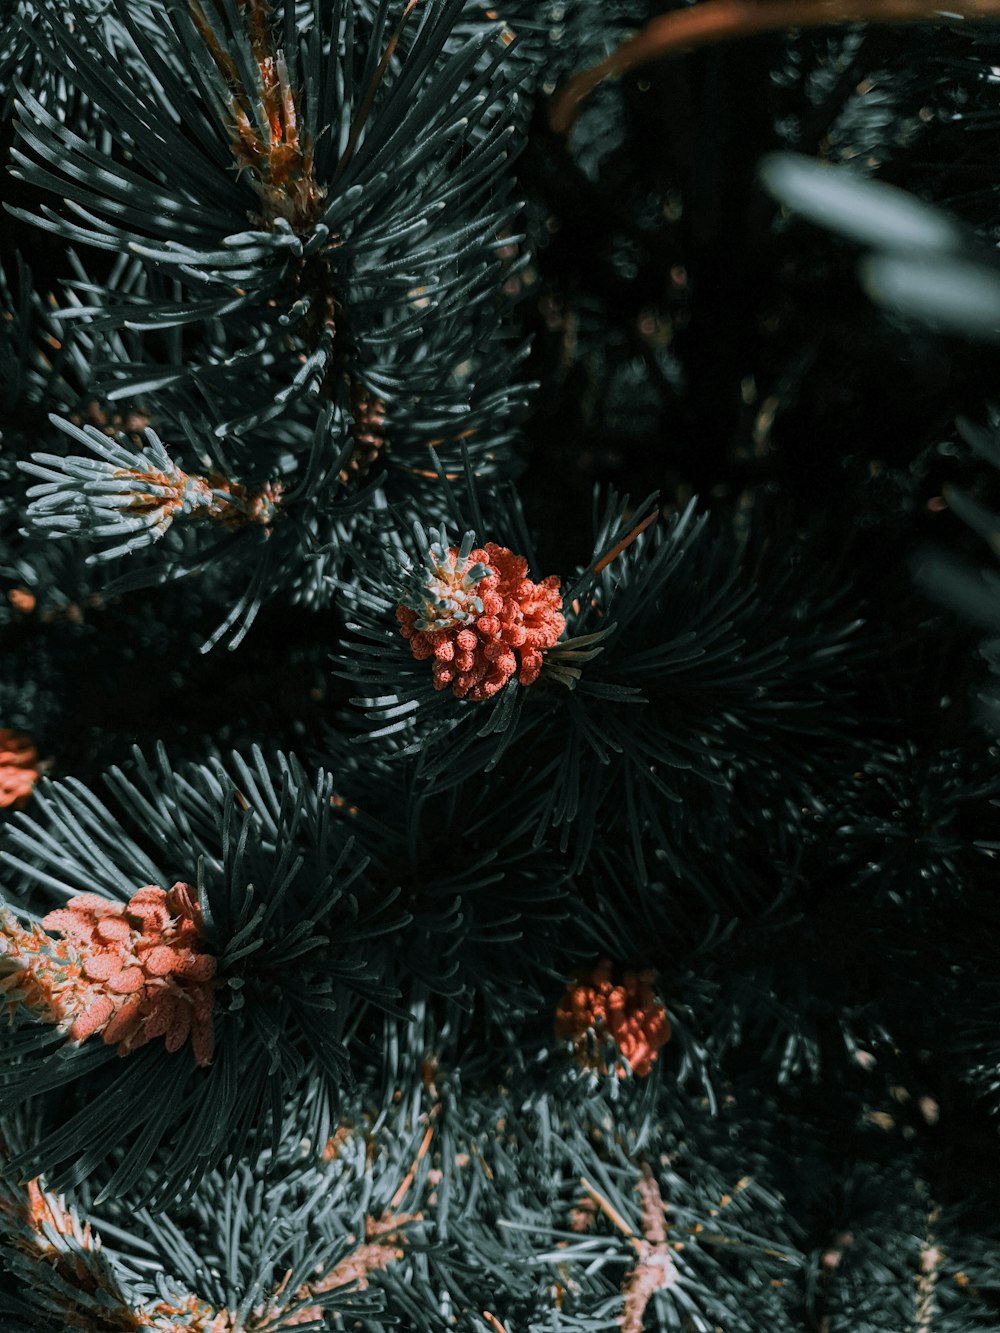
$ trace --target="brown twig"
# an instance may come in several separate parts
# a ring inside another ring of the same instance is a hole
[[[622,1290],[624,1301],[622,1314],[619,1322],[622,1333],[642,1333],[646,1308],[657,1290],[674,1285],[680,1277],[667,1241],[666,1206],[661,1194],[659,1184],[647,1162],[641,1162],[641,1177],[636,1186],[641,1202],[643,1240],[637,1243],[637,1262],[627,1275]]]
[[[637,1251],[641,1251],[641,1243],[629,1225],[613,1206],[587,1179],[581,1177],[580,1184],[587,1194],[614,1225],[619,1230],[628,1238]]]
[[[658,507],[628,533],[615,547],[597,562],[593,568],[593,573],[599,573],[630,545],[636,540],[639,535],[659,517],[660,511]]]
[[[428,1126],[414,1161],[390,1202],[390,1210],[398,1208],[414,1180],[418,1166],[425,1156],[429,1148],[434,1132],[434,1126],[433,1122],[439,1109],[440,1102],[431,1109],[430,1118],[431,1122]]]
[[[929,1333],[938,1309],[936,1296],[942,1258],[942,1253],[936,1242],[936,1229],[941,1217],[941,1208],[934,1203],[928,1211],[925,1237],[920,1256],[920,1271],[916,1280],[916,1329],[923,1333]]]
[[[933,0],[705,0],[693,6],[659,16],[600,63],[571,77],[553,97],[549,109],[549,125],[557,134],[569,133],[581,104],[604,79],[621,76],[655,60],[686,53],[705,46],[786,29],[866,23],[885,24],[953,21],[957,18],[975,21],[1000,17],[1000,0],[959,0],[945,7]]]

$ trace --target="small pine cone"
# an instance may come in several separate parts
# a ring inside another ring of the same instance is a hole
[[[654,974],[649,970],[625,972],[621,985],[614,984],[611,961],[603,958],[595,967],[569,984],[556,1011],[555,1028],[558,1038],[572,1040],[579,1063],[606,1074],[607,1065],[599,1047],[607,1040],[612,1040],[636,1077],[647,1076],[658,1057],[659,1050],[671,1037],[671,1026],[663,1004],[656,998],[653,988]],[[619,1068],[618,1077],[624,1077],[624,1071]]]
[[[349,377],[352,420],[351,433],[355,442],[350,460],[339,474],[341,482],[345,484],[351,480],[361,481],[366,477],[386,445],[385,432],[386,404],[358,380]]]
[[[8,1004],[21,1003],[40,1021],[54,1023],[79,1043],[98,1033],[123,1056],[161,1036],[170,1052],[178,1049],[190,1038],[196,1063],[206,1066],[212,1057],[212,1020],[216,958],[205,950],[195,893],[188,885],[177,884],[169,893],[153,885],[141,889],[124,905],[88,892],[74,897],[63,907],[47,914],[40,927],[23,928],[10,913],[2,919],[2,941],[10,969],[0,982]]]
[[[27,804],[40,769],[38,752],[31,738],[24,733],[0,727],[0,808],[22,809]]]
[[[419,661],[434,657],[433,680],[436,689],[451,687],[454,696],[479,701],[493,697],[515,676],[523,687],[535,683],[542,669],[544,649],[554,646],[565,628],[558,576],[549,576],[537,585],[528,578],[525,558],[493,543],[472,550],[472,533],[464,538],[461,548],[445,547],[443,539],[428,552],[421,580],[395,611],[402,636],[408,640],[413,657]]]

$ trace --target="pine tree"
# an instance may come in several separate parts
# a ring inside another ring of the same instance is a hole
[[[1000,1112],[1000,918],[996,910],[1000,452],[993,355],[1000,331],[996,2],[968,0],[946,14],[919,0],[701,0],[685,5],[557,0],[493,10],[478,0],[8,0],[0,13],[5,212],[0,297],[0,1332],[278,1333],[289,1329],[733,1333],[987,1333],[1000,1327],[997,1116]]]

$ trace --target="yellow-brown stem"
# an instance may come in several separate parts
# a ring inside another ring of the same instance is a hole
[[[205,16],[198,0],[189,0],[192,19],[230,93],[231,148],[238,167],[249,170],[251,182],[261,201],[263,225],[271,225],[281,216],[299,232],[309,231],[318,217],[325,190],[314,181],[313,146],[302,129],[297,96],[290,83],[283,52],[275,47],[268,20],[268,7],[264,0],[254,0],[240,5],[246,21],[251,50],[259,75],[258,87],[247,87],[233,57],[225,50]],[[261,133],[253,108],[258,101],[268,125],[267,135]]]
[[[630,545],[637,539],[639,535],[659,517],[661,511],[657,508],[636,526],[609,552],[597,562],[593,568],[593,573],[599,573]]]
[[[622,1234],[628,1238],[637,1251],[641,1249],[641,1243],[629,1225],[608,1200],[585,1178],[581,1177],[580,1184],[586,1193]]]
[[[352,157],[362,130],[371,112],[377,91],[384,76],[385,71],[401,37],[408,19],[419,0],[409,0],[402,16],[388,43],[372,79],[351,129],[347,144],[335,171],[334,180],[340,176]]]

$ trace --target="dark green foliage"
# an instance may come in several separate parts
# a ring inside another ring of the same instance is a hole
[[[563,860],[536,847],[518,793],[496,783],[470,789],[457,785],[440,792],[428,784],[412,761],[372,763],[354,749],[342,748],[336,765],[339,821],[371,858],[368,874],[383,884],[399,887],[399,906],[410,915],[404,963],[407,974],[432,992],[450,997],[463,1010],[479,1009],[487,1024],[510,1033],[547,1004],[555,983],[566,974],[575,950],[585,957],[578,933],[569,920],[577,896]]]
[[[923,755],[913,743],[871,757],[848,780],[847,788],[835,802],[837,825],[825,845],[835,847],[835,863],[847,872],[848,883],[876,907],[894,906],[910,913],[920,910],[919,883],[927,885],[927,898],[940,897],[943,910],[954,911],[973,882],[983,853],[975,838],[987,832],[993,821],[983,801],[998,794],[995,747],[979,755],[965,748]],[[976,829],[977,814],[984,823]]]
[[[548,98],[558,80],[602,59],[664,8],[643,3],[338,0],[9,0],[0,13],[6,216],[0,301],[0,727],[29,731],[48,769],[22,814],[0,809],[0,893],[23,924],[87,891],[121,904],[143,886],[193,885],[216,968],[211,1062],[156,1038],[122,1058],[95,1033],[78,1043],[9,1000],[0,1046],[0,1325],[17,1333],[279,1333],[296,1328],[667,1333],[983,1333],[1000,1325],[1000,1244],[994,1214],[1000,1074],[995,730],[1000,489],[996,437],[997,29],[954,22],[764,34],[649,62],[585,96],[567,137],[551,131]],[[534,680],[477,701],[440,689],[400,632],[397,606],[423,611],[430,554],[490,542],[525,558],[532,581],[558,576],[566,627]],[[578,1038],[562,1018],[602,970],[641,975],[672,1035],[643,1074],[597,1016]]]
[[[995,1219],[945,1207],[936,1202],[926,1181],[912,1174],[911,1164],[888,1167],[868,1163],[843,1190],[838,1230],[820,1261],[831,1333],[887,1333],[906,1327],[934,1326],[948,1333],[976,1333],[996,1326],[997,1271],[995,1264]]]

